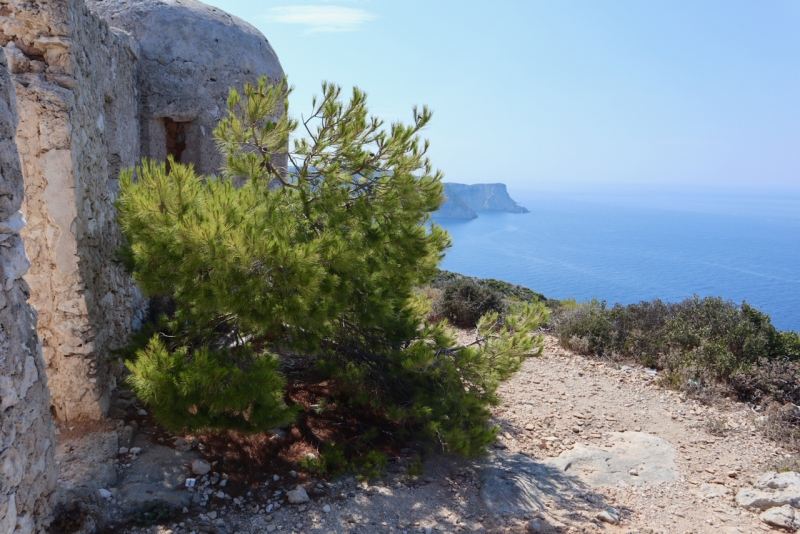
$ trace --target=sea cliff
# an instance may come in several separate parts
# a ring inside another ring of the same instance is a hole
[[[501,211],[515,213],[526,213],[530,211],[516,202],[509,196],[505,184],[500,183],[490,184],[476,184],[472,185],[453,183],[444,183],[444,189],[445,201],[440,208],[432,214],[434,218],[469,219],[474,219],[478,217],[477,211]]]

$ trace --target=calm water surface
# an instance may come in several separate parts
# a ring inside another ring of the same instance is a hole
[[[800,195],[692,195],[648,192],[624,194],[524,193],[510,191],[514,199],[532,211],[527,214],[484,212],[474,221],[437,220],[452,235],[453,245],[448,252],[441,268],[473,276],[490,277],[526,286],[551,298],[599,299],[626,304],[656,298],[674,302],[695,294],[700,296],[715,295],[738,302],[745,300],[770,315],[779,329],[800,330]]]

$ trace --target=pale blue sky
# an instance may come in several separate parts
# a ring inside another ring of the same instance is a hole
[[[322,79],[367,91],[374,112],[385,119],[409,121],[413,104],[428,104],[436,113],[426,135],[432,142],[431,161],[445,172],[447,181],[470,183],[501,181],[525,189],[614,184],[701,186],[719,189],[748,187],[800,190],[800,0],[738,1],[575,1],[329,0],[206,0],[256,26],[268,37],[295,89],[291,110],[296,115],[307,111]]]

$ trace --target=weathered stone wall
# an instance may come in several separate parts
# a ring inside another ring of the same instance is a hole
[[[123,345],[137,318],[139,295],[129,277],[111,260],[121,241],[113,219],[117,170],[135,164],[139,156],[136,82],[138,47],[129,35],[111,28],[89,10],[81,0],[0,0],[0,44],[4,45],[15,80],[20,121],[17,143],[22,161],[25,186],[24,212],[29,224],[23,235],[33,265],[27,278],[32,290],[31,302],[39,314],[39,335],[42,341],[54,412],[58,420],[68,422],[104,417],[120,365],[111,362],[110,349]]]
[[[0,403],[0,521],[0,532],[26,534],[44,531],[50,516],[49,497],[55,489],[57,478],[54,456],[56,440],[49,408],[50,400],[41,348],[36,333],[36,314],[27,301],[30,295],[28,285],[22,278],[30,265],[19,233],[25,222],[20,211],[23,200],[23,179],[14,138],[17,124],[14,88],[7,70],[5,56],[0,49],[0,286]]]

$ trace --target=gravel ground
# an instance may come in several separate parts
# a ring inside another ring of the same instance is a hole
[[[503,404],[494,411],[494,421],[501,429],[496,448],[540,459],[555,457],[576,444],[603,447],[610,432],[631,431],[650,433],[668,441],[677,452],[678,481],[646,486],[619,485],[595,489],[595,495],[621,512],[620,525],[606,524],[579,507],[550,500],[543,511],[500,515],[489,514],[481,500],[477,464],[460,458],[438,457],[426,461],[422,476],[410,477],[401,472],[390,473],[385,479],[369,484],[348,476],[331,482],[311,480],[303,485],[310,499],[300,504],[287,504],[286,491],[295,487],[291,476],[256,487],[234,500],[217,486],[204,508],[194,507],[179,516],[172,525],[152,527],[127,527],[116,532],[158,534],[292,532],[296,533],[463,532],[528,532],[538,523],[541,532],[598,532],[653,533],[758,532],[771,530],[753,514],[736,506],[734,496],[739,487],[751,484],[772,465],[789,456],[789,452],[764,438],[759,431],[759,415],[741,403],[726,402],[716,407],[705,406],[658,386],[656,377],[644,369],[576,355],[560,347],[554,337],[547,336],[543,356],[526,361],[521,372],[500,388]]]

